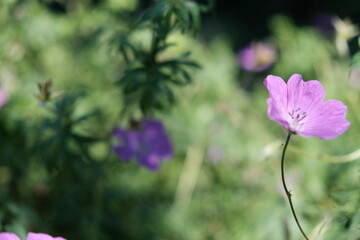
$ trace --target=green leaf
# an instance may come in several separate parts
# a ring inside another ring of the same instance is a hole
[[[158,48],[158,52],[164,51],[165,50],[170,47],[178,45],[175,43],[166,43],[164,44]]]
[[[75,120],[74,121],[74,122],[72,123],[77,124],[84,121],[88,120],[88,119],[93,117],[97,115],[99,115],[99,111],[93,111],[93,112],[86,114],[82,116]]]
[[[179,72],[181,75],[185,80],[186,84],[192,82],[192,80],[190,74],[185,70],[181,68],[178,68]]]
[[[177,62],[181,65],[189,66],[195,68],[199,68],[197,69],[201,68],[201,66],[195,62],[193,61],[179,61]]]
[[[142,23],[140,22],[152,21],[157,18],[161,18],[161,17],[164,12],[166,8],[163,1],[158,1],[156,5],[148,9],[142,14],[139,16],[137,22]]]
[[[162,86],[162,90],[167,98],[168,101],[170,105],[176,104],[175,103],[175,97],[173,93],[166,85],[162,85],[161,88]]]
[[[185,6],[188,10],[191,16],[192,22],[192,32],[194,35],[199,31],[201,23],[200,16],[200,10],[198,6],[199,5],[194,2],[189,1],[185,2]]]

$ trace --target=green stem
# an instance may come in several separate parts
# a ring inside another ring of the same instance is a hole
[[[292,134],[293,133],[289,132],[283,149],[281,160],[281,174],[283,187],[286,193],[286,195],[288,199],[289,205],[290,205],[293,216],[299,229],[306,240],[310,240],[309,239],[304,232],[300,224],[295,211],[291,198],[291,194],[287,187],[285,180],[284,173],[284,162],[285,154],[290,138]]]

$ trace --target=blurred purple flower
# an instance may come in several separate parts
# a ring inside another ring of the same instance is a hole
[[[345,132],[351,124],[346,118],[347,108],[341,101],[333,100],[323,101],[325,97],[325,92],[321,82],[314,80],[304,82],[300,74],[293,74],[286,84],[282,78],[271,75],[267,76],[264,82],[265,87],[268,89],[270,96],[267,101],[268,105],[268,114],[270,119],[276,121],[293,133],[297,133],[302,136],[307,137],[315,136],[324,139],[332,139]]]
[[[334,15],[327,13],[319,13],[313,17],[313,24],[316,29],[325,36],[328,37],[329,37],[333,36],[335,32],[335,28],[333,22]]]
[[[128,130],[127,129],[117,128],[113,131],[113,136],[119,140],[120,140],[120,145],[113,147],[113,151],[117,154],[120,159],[127,162],[134,158],[138,160],[139,164],[144,166],[150,170],[155,171],[159,169],[161,161],[173,157],[173,151],[171,142],[165,131],[164,127],[160,121],[153,119],[146,119],[134,126]]]
[[[35,233],[29,232],[26,238],[26,240],[66,240],[65,238],[59,237],[53,237],[47,234],[41,233]],[[20,239],[16,234],[8,232],[3,232],[1,233],[0,234],[0,240],[20,240]]]
[[[245,70],[250,71],[256,72],[260,72],[265,70],[269,68],[275,61],[277,57],[276,49],[270,44],[253,42],[248,46],[239,51],[238,55],[237,56],[239,66]]]
[[[2,89],[0,87],[0,107],[4,105],[7,101],[8,98],[6,92]]]

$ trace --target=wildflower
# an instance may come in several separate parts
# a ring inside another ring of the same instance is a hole
[[[282,78],[271,75],[267,76],[264,82],[265,87],[268,89],[270,96],[267,101],[268,105],[268,114],[270,119],[276,121],[286,128],[292,133],[296,133],[302,136],[307,137],[315,136],[324,139],[332,139],[345,132],[348,128],[350,124],[345,118],[346,117],[347,107],[341,101],[333,100],[323,101],[325,97],[325,92],[321,82],[314,80],[304,82],[300,74],[293,74],[290,78],[287,84]]]
[[[158,170],[160,164],[163,159],[171,158],[173,154],[172,146],[170,141],[161,122],[154,119],[146,119],[141,122],[133,122],[132,127],[128,130],[120,128],[116,128],[113,132],[113,134],[117,139],[121,141],[120,145],[114,146],[113,150],[122,161],[129,161],[133,158],[138,160],[139,164],[153,171]]]
[[[53,237],[47,234],[43,233],[35,233],[29,232],[27,235],[26,240],[66,240],[65,238],[59,237]],[[8,232],[1,232],[0,235],[0,240],[20,240],[20,239],[16,234]]]
[[[267,69],[273,64],[277,57],[277,54],[275,49],[272,45],[264,43],[257,43],[255,42],[253,43],[239,51],[237,58],[239,64],[243,69],[248,71],[259,72],[263,71]]]
[[[286,84],[282,78],[271,75],[267,76],[263,83],[268,90],[270,96],[267,101],[268,105],[268,114],[270,119],[276,121],[289,130],[284,146],[281,158],[281,174],[282,184],[285,192],[295,221],[300,231],[305,239],[309,240],[302,227],[298,218],[291,199],[292,194],[288,189],[285,179],[285,172],[284,167],[285,157],[285,153],[292,134],[298,134],[306,137],[315,136],[324,139],[329,139],[334,138],[343,133],[347,130],[350,124],[345,118],[347,110],[346,106],[342,102],[335,100],[330,100],[324,101],[325,93],[323,86],[319,81],[313,80],[304,82],[300,74],[293,74]]]

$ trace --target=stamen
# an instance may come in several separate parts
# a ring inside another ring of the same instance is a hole
[[[306,112],[303,111],[299,108],[295,110],[293,110],[290,112],[288,112],[290,116],[289,122],[290,126],[291,127],[297,130],[301,129],[304,123],[303,120],[307,117]]]

